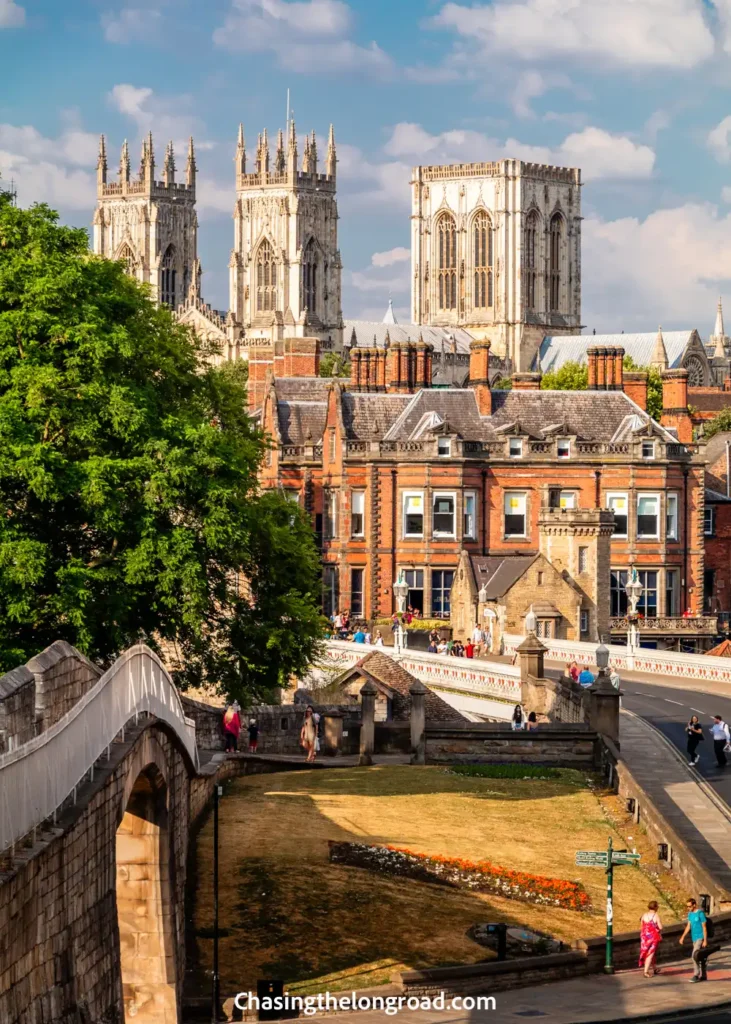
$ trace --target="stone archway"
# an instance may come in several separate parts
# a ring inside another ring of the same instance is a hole
[[[171,853],[168,825],[168,796],[166,783],[158,767],[150,763],[137,777],[132,787],[123,817],[116,834],[116,892],[120,942],[120,960],[125,1024],[177,1024],[176,970],[170,868]]]

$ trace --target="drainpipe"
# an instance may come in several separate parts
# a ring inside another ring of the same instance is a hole
[[[595,470],[595,508],[601,508],[601,470]]]
[[[391,472],[392,490],[392,569],[391,571],[392,581],[396,581],[397,547],[397,472],[394,468]],[[392,613],[396,610],[395,605],[395,596],[392,589]]]
[[[487,470],[483,468],[482,473],[482,536],[483,540],[482,551],[483,556],[487,556],[487,550],[488,546],[487,541]]]
[[[688,482],[689,472],[687,466],[683,466],[684,486],[684,534],[683,557],[683,600],[684,611],[689,610],[688,599],[688,553],[689,541],[688,518],[689,505],[688,498]]]

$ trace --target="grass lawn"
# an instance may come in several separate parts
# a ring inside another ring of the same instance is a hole
[[[491,954],[465,936],[474,923],[500,921],[530,926],[566,940],[603,933],[606,877],[601,869],[574,867],[574,852],[579,849],[605,849],[609,833],[619,849],[626,845],[604,815],[598,799],[576,772],[546,781],[465,777],[439,767],[392,766],[310,771],[243,777],[229,784],[220,806],[220,926],[229,933],[221,940],[221,991],[226,994],[255,987],[257,978],[283,978],[292,992],[315,992],[384,984],[395,970],[482,960]],[[328,863],[328,839],[403,846],[419,852],[486,860],[512,868],[584,883],[593,903],[593,912],[584,913],[545,907],[414,881],[381,876],[368,871]],[[628,866],[615,871],[615,933],[634,929],[649,899],[659,899],[665,920],[675,919],[660,893],[640,870]],[[204,933],[212,924],[212,820],[208,820],[197,838],[193,929]],[[198,936],[195,975],[200,981],[212,963],[211,939]]]

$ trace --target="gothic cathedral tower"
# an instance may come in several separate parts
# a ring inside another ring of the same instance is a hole
[[[140,281],[150,284],[154,298],[174,310],[185,300],[192,280],[200,271],[197,261],[197,219],[195,209],[196,164],[192,137],[189,144],[185,183],[175,181],[176,168],[172,143],[167,144],[162,180],[156,180],[152,132],[143,143],[139,178],[131,179],[129,152],[127,142],[122,147],[118,182],[107,182],[107,160],[105,138],[101,136],[97,172],[97,208],[94,215],[94,252],[112,259],[125,259],[130,273]]]
[[[289,123],[286,151],[283,134],[279,132],[272,167],[266,130],[258,138],[254,169],[247,173],[247,158],[243,127],[239,128],[236,158],[235,240],[230,263],[230,310],[237,325],[244,330],[245,346],[290,337],[317,337],[325,349],[342,349],[341,264],[337,241],[336,154],[333,129],[331,125],[323,174],[319,172],[315,132],[306,138],[301,168],[299,164],[294,120]]]

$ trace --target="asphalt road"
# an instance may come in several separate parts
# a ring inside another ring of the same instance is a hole
[[[629,680],[622,680],[623,706],[649,722],[663,732],[683,754],[687,756],[685,726],[691,715],[696,713],[704,730],[704,739],[699,748],[700,761],[696,769],[716,790],[719,795],[731,806],[731,756],[727,755],[730,764],[724,769],[717,768],[710,731],[713,714],[721,714],[727,722],[731,722],[731,697],[721,697],[702,692],[666,687]]]

